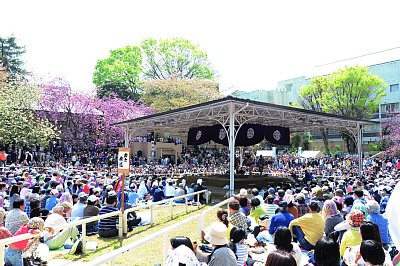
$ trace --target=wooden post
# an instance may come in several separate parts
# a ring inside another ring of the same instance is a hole
[[[124,213],[125,205],[124,207],[125,201],[125,193],[124,195],[125,189],[125,173],[122,173],[121,180],[122,180],[121,191],[122,195],[121,193],[121,212]]]

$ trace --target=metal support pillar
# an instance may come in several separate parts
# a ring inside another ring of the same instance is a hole
[[[129,126],[127,126],[129,125],[125,126],[124,131],[124,146],[125,148],[129,148]]]
[[[358,151],[358,155],[359,163],[358,161],[359,171],[359,176],[361,179],[363,171],[363,166],[362,149],[362,125],[358,124],[358,139],[357,143]]]
[[[229,106],[229,142],[230,162],[229,166],[230,180],[230,186],[229,184],[230,190],[230,195],[234,195],[234,179],[235,151],[235,130],[234,126],[235,122],[234,111],[234,104],[231,102]]]

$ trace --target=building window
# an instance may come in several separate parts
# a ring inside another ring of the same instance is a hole
[[[399,84],[394,84],[390,85],[390,92],[395,92],[399,91]]]
[[[392,103],[388,104],[383,104],[382,107],[382,113],[392,112],[400,110],[399,109],[399,103]]]
[[[291,92],[293,84],[291,82],[290,84],[286,84],[285,87],[285,88],[287,92]]]

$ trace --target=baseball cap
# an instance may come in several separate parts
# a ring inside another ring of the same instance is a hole
[[[88,197],[87,200],[91,202],[96,202],[98,199],[99,198],[94,195],[92,195]]]
[[[87,199],[87,194],[84,192],[80,192],[78,196],[80,202],[81,201],[86,201]]]

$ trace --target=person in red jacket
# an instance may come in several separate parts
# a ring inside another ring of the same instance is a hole
[[[15,266],[24,266],[23,262],[22,253],[25,252],[31,252],[36,249],[37,245],[39,245],[40,239],[36,237],[35,238],[23,240],[18,242],[13,243],[9,245],[5,252],[5,259],[6,263]],[[24,234],[28,233],[35,234],[40,234],[45,228],[44,224],[44,220],[38,217],[33,217],[28,223],[24,223],[20,228],[14,235],[15,236]],[[51,228],[46,228],[51,232],[54,230]]]

